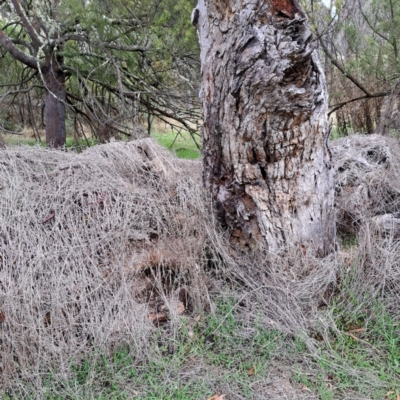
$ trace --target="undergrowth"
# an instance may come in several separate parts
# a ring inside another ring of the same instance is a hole
[[[373,299],[368,291],[360,292],[358,277],[354,270],[361,267],[356,264],[342,274],[338,291],[325,311],[331,318],[333,326],[325,336],[322,331],[313,335],[317,340],[316,351],[306,356],[310,362],[308,370],[300,369],[295,373],[296,381],[318,393],[320,398],[324,400],[342,398],[377,399],[399,400],[400,396],[400,324],[398,318],[391,315],[379,298]],[[303,350],[307,353],[305,344]]]
[[[323,400],[344,398],[397,400],[400,393],[400,331],[398,322],[394,321],[381,304],[355,303],[350,308],[344,299],[352,294],[344,289],[338,301],[334,300],[327,310],[335,321],[337,330],[331,331],[329,340],[316,339],[312,351],[301,336],[286,335],[259,322],[249,327],[243,317],[244,309],[237,308],[233,301],[222,298],[218,300],[215,312],[194,318],[182,317],[180,325],[173,331],[167,326],[161,327],[149,338],[150,346],[146,359],[138,360],[128,346],[123,346],[108,356],[93,350],[92,355],[78,363],[71,360],[69,371],[61,373],[55,369],[42,376],[43,387],[41,393],[25,384],[23,391],[3,393],[3,399],[38,398],[50,400],[74,399],[171,399],[186,400],[206,399],[217,393],[228,393],[231,398],[256,399],[269,398],[268,393],[255,390],[256,383],[263,382],[267,385],[278,365],[286,365],[291,372],[290,380],[299,398],[319,398]]]
[[[159,144],[168,149],[174,152],[179,158],[188,159],[196,159],[200,157],[199,143],[195,141],[191,135],[187,132],[183,132],[178,134],[176,132],[172,132],[164,133],[154,132],[151,136],[155,138]]]
[[[23,135],[9,134],[10,135],[4,135],[4,140],[7,146],[13,146],[24,145],[33,146],[38,145],[42,147],[46,147],[46,143],[44,139],[40,140],[40,141],[36,138]],[[66,141],[65,147],[68,149],[75,149],[76,153],[80,153],[87,148],[93,146],[97,144],[96,140],[93,138],[88,138],[87,140],[83,139],[78,140],[71,136],[67,136]]]
[[[133,398],[148,399],[177,399],[186,400],[205,399],[227,388],[243,398],[252,398],[253,392],[251,387],[255,380],[266,379],[272,365],[270,362],[277,350],[284,343],[285,335],[258,324],[246,335],[244,331],[245,327],[238,312],[232,312],[234,304],[230,301],[220,300],[214,313],[202,316],[196,320],[183,317],[180,326],[173,333],[166,327],[161,327],[148,339],[152,344],[146,359],[138,360],[128,346],[123,347],[108,355],[93,351],[92,356],[78,363],[71,361],[69,369],[64,375],[55,369],[42,375],[43,388],[41,393],[25,384],[24,391],[27,398],[38,398],[50,400],[73,399],[129,399]],[[20,399],[21,389],[18,393],[3,393],[3,399]]]
[[[201,187],[200,163],[178,159],[150,139],[142,141],[95,146],[79,154],[34,148],[6,148],[0,155],[0,398],[9,399],[207,399],[216,394],[226,394],[225,399],[400,399],[400,333],[398,301],[400,291],[399,240],[378,236],[367,225],[359,233],[338,241],[344,248],[322,260],[286,256],[245,255],[232,252],[217,227]]]
[[[151,137],[155,138],[159,144],[173,152],[178,158],[187,159],[198,159],[200,156],[199,141],[195,141],[191,135],[187,132],[183,132],[179,133],[171,131],[172,132],[159,132],[155,131],[151,133]],[[12,135],[4,135],[5,143],[10,146],[23,145],[33,146],[38,145],[45,147],[46,145],[44,138],[40,141],[36,138],[23,135]],[[93,137],[86,139],[80,139],[78,140],[71,136],[67,136],[66,141],[66,149],[74,149],[79,154],[87,148],[98,144]]]

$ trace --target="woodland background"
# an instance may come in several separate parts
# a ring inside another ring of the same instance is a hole
[[[393,229],[393,217],[400,218],[399,80],[400,3],[390,0],[302,1],[319,47],[328,82],[333,163],[337,173],[335,183],[337,227],[336,252],[323,259],[307,259],[294,254],[263,256],[236,252],[216,222],[209,195],[203,191],[201,161],[180,159],[200,157],[199,128],[202,124],[199,100],[200,67],[198,41],[189,16],[196,2],[186,0],[20,1],[38,33],[44,20],[66,39],[61,44],[66,73],[66,144],[70,151],[45,149],[44,86],[40,73],[31,66],[25,66],[0,47],[0,127],[4,148],[0,149],[0,397],[6,399],[288,399],[400,399],[400,232]],[[0,27],[26,55],[36,52],[8,0],[0,2]],[[151,135],[172,153],[147,136]]]
[[[140,136],[146,132],[136,132],[140,123],[149,134],[153,123],[163,121],[178,132],[183,128],[192,134],[197,134],[201,118],[198,98],[199,86],[199,49],[195,31],[190,23],[190,13],[196,2],[185,0],[175,2],[161,1],[98,1],[94,2],[64,1],[57,6],[57,13],[53,13],[51,2],[31,2],[33,21],[37,12],[62,27],[66,39],[63,51],[67,74],[67,134],[77,141],[92,139],[103,142],[114,136],[125,138]],[[338,1],[330,1],[330,6],[318,1],[302,2],[318,41],[327,77],[330,97],[330,113],[335,135],[342,136],[352,132],[374,133],[377,128],[386,131],[390,125],[395,130],[399,124],[390,120],[398,118],[399,46],[399,5],[392,1]],[[19,134],[25,129],[40,142],[44,127],[44,90],[40,73],[20,63],[2,48],[0,61],[2,70],[0,128],[4,134]],[[4,31],[22,48],[29,46],[26,32],[13,18],[9,2],[3,1],[1,7]]]

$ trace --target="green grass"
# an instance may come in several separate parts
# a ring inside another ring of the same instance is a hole
[[[169,357],[165,356],[146,363],[137,364],[134,358],[127,349],[120,349],[112,357],[100,356],[90,361],[85,361],[80,364],[71,366],[71,379],[66,382],[53,382],[50,375],[43,398],[50,400],[60,400],[65,399],[68,392],[70,399],[84,399],[88,398],[105,399],[130,399],[134,398],[147,399],[176,399],[181,400],[202,398],[205,394],[210,393],[207,386],[199,376],[184,382],[179,379],[179,371],[183,367],[184,361],[179,354]]]
[[[32,146],[39,145],[42,147],[46,147],[45,138],[39,141],[35,138],[29,137],[22,135],[5,135],[4,138],[6,144],[12,146],[19,145],[23,145]],[[81,140],[76,140],[75,138],[68,136],[66,139],[66,148],[74,148],[79,153],[88,147],[92,146],[96,144],[96,142],[93,138],[89,138],[87,141],[83,139]]]
[[[33,146],[39,144],[44,147],[45,146],[45,142],[44,141],[40,142],[37,141],[36,138],[27,137],[23,135],[4,135],[3,137],[6,144],[11,146],[18,145],[26,145]]]
[[[76,138],[71,137],[67,137],[66,140],[66,148],[73,148],[79,153],[86,149],[88,147],[95,146],[93,145],[97,144],[96,140],[93,138],[88,138],[88,140],[81,139],[79,140],[74,139]]]
[[[359,293],[356,283],[357,277],[354,265],[341,282],[340,292],[333,299],[327,310],[330,314],[338,330],[329,332],[329,340],[325,340],[318,343],[318,352],[307,356],[315,373],[303,371],[296,374],[296,380],[319,394],[320,398],[325,400],[342,398],[350,394],[364,398],[397,400],[400,395],[400,321],[395,320],[378,300],[371,300],[370,293]]]
[[[71,363],[68,380],[60,379],[60,374],[55,370],[43,375],[43,393],[40,397],[47,400],[77,399],[130,399],[134,398],[150,400],[188,400],[207,399],[218,392],[222,384],[227,385],[244,398],[252,398],[251,386],[255,381],[265,379],[271,367],[270,362],[278,346],[284,342],[284,335],[257,324],[250,334],[244,335],[243,325],[233,311],[234,303],[221,300],[215,313],[205,316],[198,322],[186,319],[179,330],[173,336],[163,329],[157,330],[149,340],[151,345],[146,359],[137,360],[127,347],[117,350],[113,355],[109,356],[93,352],[93,356],[78,363]],[[20,399],[17,394],[8,397],[3,394],[4,399]],[[189,331],[194,333],[191,338]]]
[[[178,157],[184,159],[198,159],[200,156],[200,151],[197,146],[195,141],[188,132],[183,132],[179,134],[175,132],[162,133],[158,132],[154,132],[151,136],[156,139],[159,144],[173,152]],[[7,145],[27,145],[31,146],[38,145],[45,147],[45,142],[44,138],[40,143],[36,138],[27,137],[23,135],[5,135],[4,138]],[[75,148],[79,154],[81,152],[86,148],[96,144],[96,140],[93,138],[89,138],[88,141],[84,140],[77,140],[71,136],[67,136],[66,143],[66,148]]]
[[[331,341],[320,344],[318,354],[310,358],[314,364],[313,369],[317,372],[312,374],[300,372],[296,375],[296,380],[319,394],[321,399],[334,399],[341,398],[351,393],[370,399],[396,399],[400,392],[400,333],[394,322],[387,315],[383,314],[368,325],[368,331],[350,334],[348,328]],[[361,320],[355,320],[354,326],[364,325],[356,322]]]
[[[227,387],[240,398],[254,399],[254,384],[268,382],[279,364],[291,370],[293,381],[299,385],[298,390],[310,390],[324,400],[333,400],[351,396],[355,398],[396,400],[400,390],[400,326],[379,302],[371,302],[369,296],[354,292],[355,274],[351,271],[341,284],[341,290],[323,312],[329,313],[336,324],[337,330],[328,332],[329,339],[323,342],[322,335],[309,332],[316,339],[314,351],[309,350],[303,337],[288,336],[267,327],[256,319],[250,326],[233,300],[219,299],[215,312],[202,316],[198,322],[189,317],[182,317],[180,328],[173,332],[168,329],[158,328],[149,339],[146,357],[138,359],[129,347],[122,347],[109,356],[95,351],[81,362],[71,362],[67,379],[56,370],[44,374],[42,378],[43,386],[41,398],[48,400],[110,399],[183,400],[207,399]],[[16,393],[8,396],[0,393],[0,397],[6,399],[21,399]],[[28,386],[26,392],[31,392]]]
[[[154,132],[151,136],[155,138],[160,145],[174,152],[179,158],[188,159],[196,159],[200,157],[200,152],[197,146],[195,141],[192,137],[188,132],[183,132],[179,134],[175,132],[162,133],[158,132]],[[199,143],[199,141],[196,142]]]
[[[294,381],[315,393],[323,400],[330,400],[351,397],[355,398],[396,400],[400,392],[400,323],[379,300],[371,299],[370,293],[359,292],[357,268],[361,268],[356,260],[349,270],[342,271],[338,290],[321,312],[329,315],[337,329],[311,331],[307,334],[315,340],[315,348],[310,350],[301,336],[291,337],[270,329],[256,319],[250,324],[232,300],[218,299],[215,312],[205,315],[197,322],[185,316],[178,330],[158,329],[149,339],[146,358],[140,358],[128,347],[123,347],[108,355],[95,351],[80,362],[72,361],[66,375],[57,370],[45,372],[42,377],[42,398],[50,400],[73,399],[180,399],[185,400],[206,399],[220,391],[221,387],[228,386],[238,397],[252,399],[255,382],[267,382],[277,363],[290,368]],[[152,135],[166,148],[170,147],[179,155],[181,149],[199,155],[196,145],[188,135],[175,139],[175,134],[171,132],[166,134],[156,133]],[[0,398],[9,399],[36,398],[36,392],[25,382],[25,390],[31,397],[0,393]],[[355,236],[341,237],[343,247],[348,248],[358,245]]]

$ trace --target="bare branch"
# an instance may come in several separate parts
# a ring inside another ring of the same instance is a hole
[[[21,45],[27,48],[32,56],[36,55],[35,54],[34,48],[31,45],[31,44],[21,39],[17,38],[16,39],[12,38],[10,39],[12,42],[13,43],[19,45]]]
[[[37,59],[27,54],[21,50],[17,47],[15,45],[10,38],[7,37],[4,32],[0,28],[0,42],[7,51],[16,59],[29,67],[34,69],[38,69],[38,64]]]
[[[317,32],[320,38],[319,40],[326,56],[330,59],[333,65],[339,69],[341,73],[345,76],[352,82],[362,91],[368,96],[366,97],[371,97],[371,94],[368,89],[367,89],[351,74],[345,70],[343,66],[342,66],[336,61],[335,57],[331,54],[319,33],[320,32]]]
[[[145,47],[137,46],[128,46],[124,45],[112,44],[104,42],[92,42],[93,45],[98,46],[104,47],[108,49],[112,49],[130,52],[144,52],[149,51],[149,48]]]
[[[112,44],[108,42],[91,42],[86,34],[78,33],[72,33],[61,36],[54,41],[54,44],[64,43],[70,40],[80,42],[85,42],[93,46],[110,49],[132,52],[144,52],[149,50],[149,48],[141,46],[129,46],[116,44]]]
[[[84,42],[88,42],[89,40],[89,38],[87,34],[85,33],[69,33],[61,36],[52,42],[52,43],[56,45],[65,43],[66,42],[71,40],[73,41]]]
[[[336,111],[345,106],[348,104],[358,101],[366,100],[372,98],[385,97],[391,92],[389,91],[385,92],[380,92],[367,95],[351,99],[335,105],[329,107],[333,109],[329,110],[328,117]]]
[[[1,102],[4,97],[15,94],[23,93],[27,93],[31,91],[32,89],[36,88],[45,90],[46,89],[45,86],[39,85],[32,85],[24,89],[21,89],[10,91],[6,93],[1,96],[0,101]]]
[[[32,41],[33,47],[37,50],[41,47],[43,43],[42,42],[33,26],[29,21],[21,7],[20,4],[19,0],[12,0],[15,10],[20,18],[20,19]]]
[[[36,71],[34,71],[31,75],[21,81],[17,82],[19,83],[14,83],[4,84],[0,85],[0,88],[7,87],[17,87],[25,84],[32,80],[36,75],[37,77],[38,72]]]

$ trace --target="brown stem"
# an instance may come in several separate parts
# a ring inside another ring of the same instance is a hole
[[[328,116],[329,116],[341,108],[353,102],[360,101],[372,98],[382,97],[386,96],[391,92],[378,92],[380,93],[375,93],[355,98],[351,99],[335,105],[329,107],[333,108],[329,111]]]
[[[15,10],[20,18],[23,25],[32,41],[32,43],[35,49],[38,50],[42,45],[43,44],[36,31],[32,24],[29,21],[26,16],[24,12],[21,8],[19,0],[12,0]]]
[[[336,61],[335,57],[331,54],[323,40],[321,36],[320,39],[321,47],[323,48],[324,52],[331,61],[334,66],[338,68],[341,73],[345,76],[352,82],[370,98],[371,94],[353,75],[348,72]]]
[[[31,68],[38,69],[38,65],[37,60],[33,57],[27,54],[14,45],[14,44],[10,38],[0,29],[0,42],[7,51],[17,60],[21,62]]]

